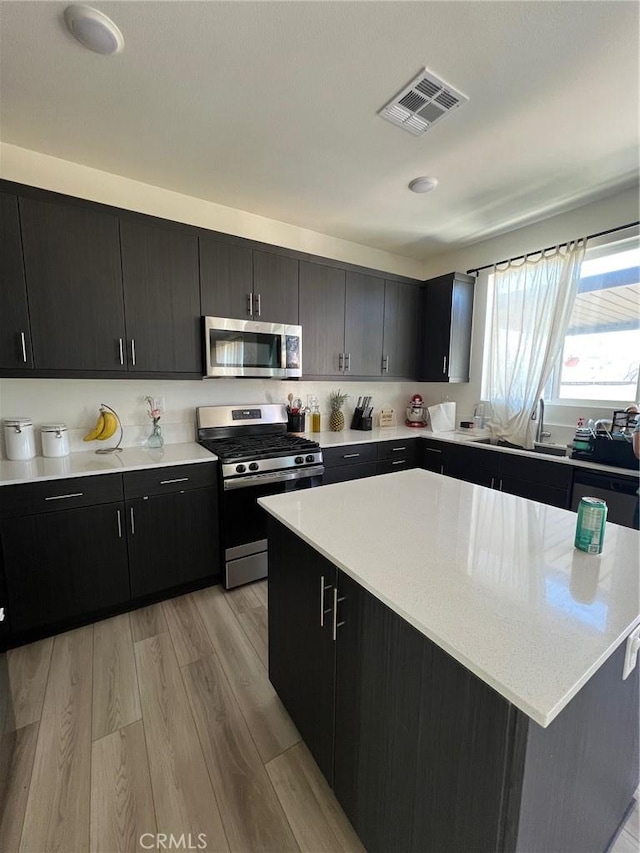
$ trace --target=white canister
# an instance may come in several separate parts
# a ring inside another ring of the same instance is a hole
[[[69,455],[69,442],[67,428],[66,424],[47,424],[41,426],[42,451],[44,457],[63,457]]]
[[[35,457],[35,441],[34,436],[33,423],[31,418],[6,418],[3,423],[6,453],[9,460],[18,461],[23,461],[31,459]]]

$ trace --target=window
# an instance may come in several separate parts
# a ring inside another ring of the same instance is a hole
[[[639,399],[640,335],[640,251],[637,227],[589,241],[561,357],[545,390],[545,398],[564,401],[632,402]]]

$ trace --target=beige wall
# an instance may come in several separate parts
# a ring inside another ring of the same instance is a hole
[[[0,143],[0,177],[9,180],[102,203],[292,249],[410,277],[420,278],[423,266],[421,262],[339,239],[253,214],[168,190],[4,143]]]

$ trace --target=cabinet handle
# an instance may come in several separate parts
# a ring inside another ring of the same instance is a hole
[[[20,334],[21,340],[21,344],[23,361],[26,365],[27,361],[26,339],[24,330]]]
[[[344,353],[339,353],[339,371],[343,371],[344,357]]]
[[[117,513],[117,518],[118,534],[118,538],[122,538],[122,533],[121,516],[121,512],[118,508]]]
[[[426,447],[426,448],[423,449],[429,452],[432,452],[440,454],[443,452],[439,449],[438,449]]]
[[[344,454],[342,458],[345,459],[351,458],[355,458],[360,456],[360,453],[352,453],[348,454]]]
[[[350,353],[347,353],[346,355],[345,368],[345,372],[350,372]]]
[[[343,596],[338,598],[338,592],[337,588],[333,588],[333,625],[332,636],[334,643],[337,638],[337,628],[345,624],[344,620],[340,622],[337,621],[337,609],[338,603],[343,602],[346,598]]]
[[[136,354],[135,345],[135,341],[132,337],[131,342],[131,353],[132,365],[135,366],[136,364]]]
[[[440,471],[441,475],[444,475],[444,466],[442,463],[440,466]]]
[[[123,339],[119,337],[119,354],[120,364],[124,366],[124,354]]]
[[[332,589],[332,585],[325,585],[325,577],[321,575],[320,582],[320,627],[324,627],[324,621],[325,614],[331,613],[331,609],[325,609],[324,605],[325,601],[325,595],[326,591]]]
[[[389,356],[387,355],[383,357],[383,361],[382,370],[385,374],[389,372]]]
[[[3,622],[5,619],[5,609],[4,607],[0,607],[0,622]]]
[[[396,447],[392,448],[392,452],[397,452],[404,451],[406,450],[406,446],[401,446],[403,447]]]
[[[495,479],[493,475],[491,478],[490,488],[493,489],[494,489],[494,483]]]
[[[256,317],[260,317],[261,313],[261,294],[259,293],[254,295],[254,313]]]
[[[501,478],[499,479],[498,490],[502,491],[503,482]]]
[[[170,484],[189,481],[189,477],[184,477],[182,478],[177,478],[166,480],[160,481],[160,485]]]
[[[64,499],[73,498],[83,496],[83,493],[68,493],[70,494],[65,494],[47,497],[45,497],[45,501],[50,501]]]
[[[447,358],[446,354],[443,358],[443,371],[442,369],[443,374],[446,374],[447,370]]]
[[[247,315],[251,317],[253,312],[252,301],[252,294],[247,292],[246,297],[246,307]]]
[[[400,465],[405,464],[406,460],[402,459],[403,460],[397,460],[392,462],[392,465]]]
[[[130,518],[131,534],[134,535],[135,533],[135,524],[134,511],[133,507],[130,507]]]

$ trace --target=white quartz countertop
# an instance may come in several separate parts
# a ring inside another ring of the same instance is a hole
[[[37,457],[23,462],[0,460],[0,486],[73,477],[90,476],[108,473],[140,470],[148,468],[208,462],[215,461],[217,457],[196,443],[187,443],[166,445],[159,449],[151,449],[143,447],[131,448],[124,448],[120,453],[98,454],[92,451],[73,453],[65,457],[55,458]]]
[[[447,432],[434,432],[429,429],[410,428],[400,425],[396,427],[382,429],[378,428],[370,431],[344,430],[338,432],[324,431],[319,433],[305,432],[304,436],[319,443],[322,448],[328,448],[363,443],[402,440],[419,437],[452,443],[473,444],[489,452],[497,452],[518,455],[596,471],[638,478],[640,471],[631,469],[554,455],[488,444],[478,443],[489,438],[489,431],[472,429]]]
[[[574,513],[418,469],[269,497],[258,501],[266,510],[389,607],[542,726],[546,727],[640,622],[639,557],[640,534],[636,531],[607,523],[602,556],[588,555],[573,548],[576,517]]]

